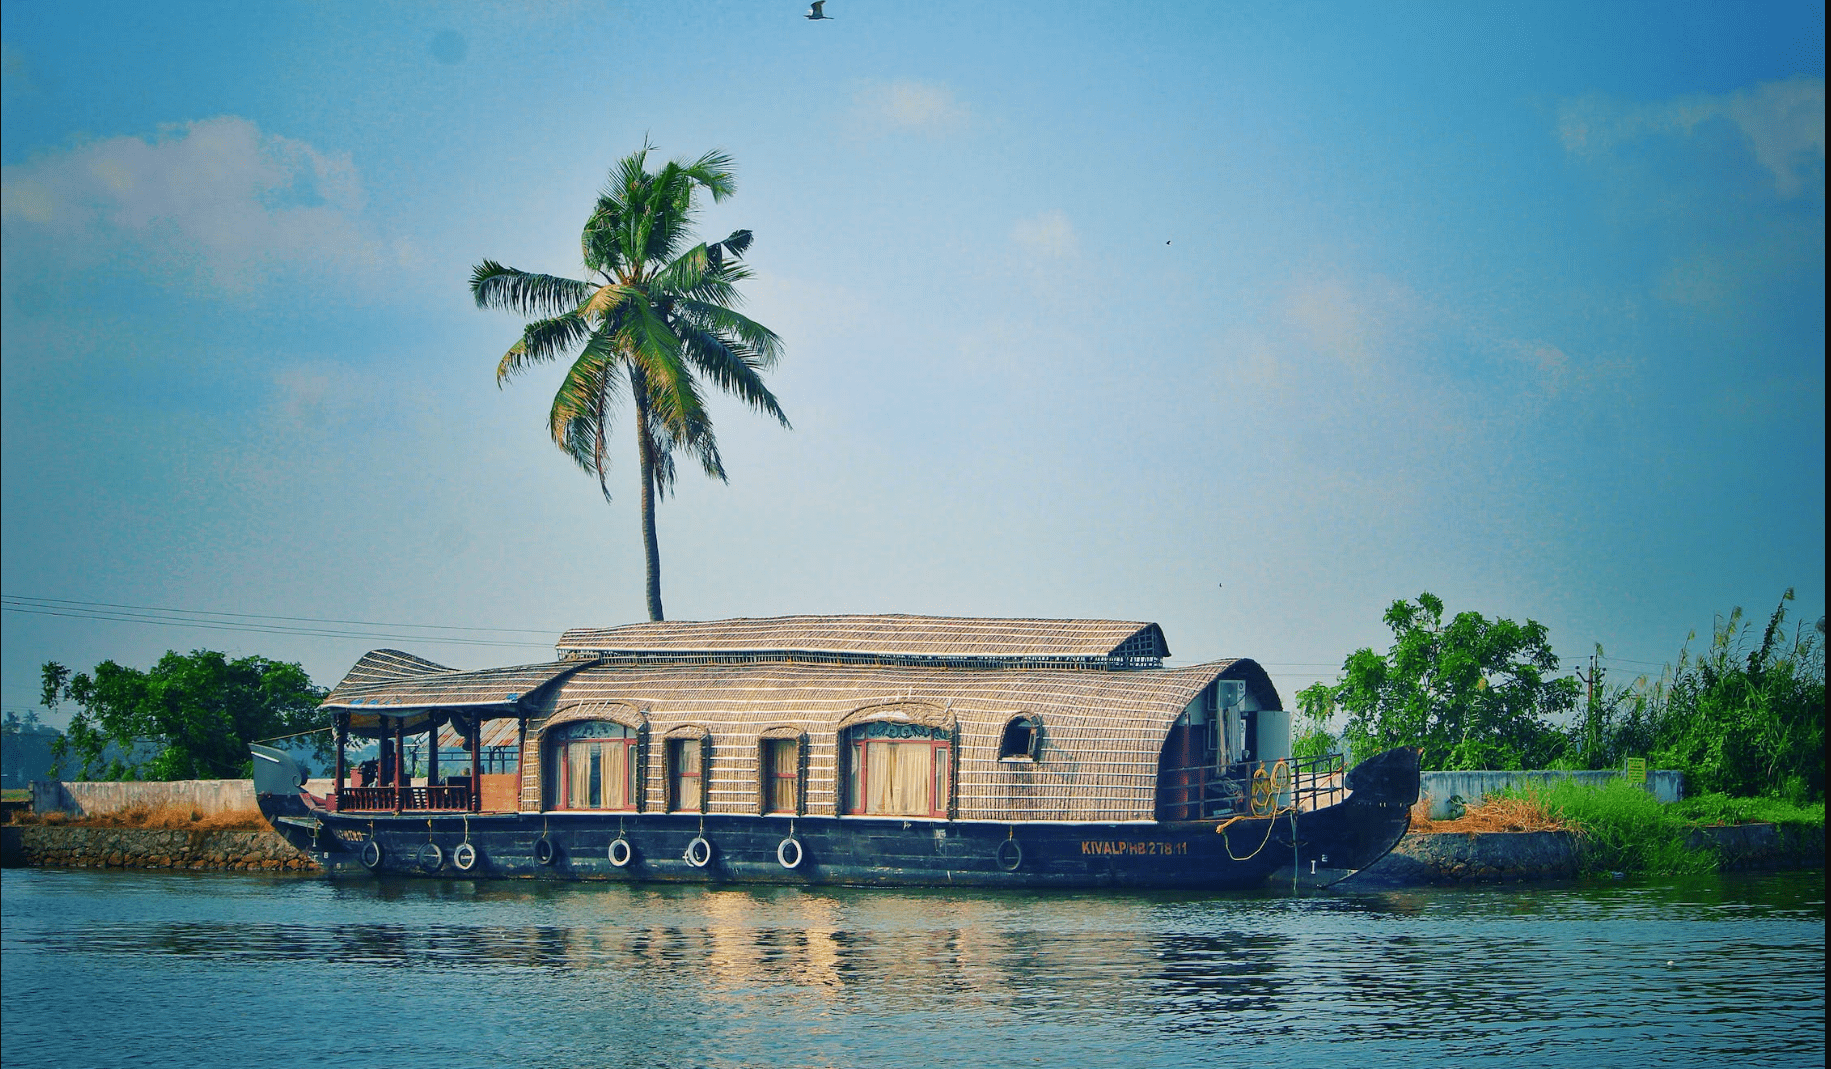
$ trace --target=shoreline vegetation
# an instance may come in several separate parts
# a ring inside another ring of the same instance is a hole
[[[1411,835],[1458,833],[1474,835],[1553,831],[1571,833],[1580,845],[1578,871],[1582,875],[1629,873],[1637,875],[1688,874],[1719,871],[1726,865],[1720,839],[1705,830],[1750,825],[1824,829],[1825,804],[1797,804],[1773,797],[1735,798],[1716,792],[1665,805],[1638,786],[1621,779],[1601,788],[1572,784],[1509,793],[1468,805],[1460,816],[1451,820],[1430,820],[1428,798],[1421,798],[1413,810]]]

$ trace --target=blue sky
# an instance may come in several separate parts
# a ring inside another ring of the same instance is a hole
[[[787,432],[729,402],[714,409],[731,483],[684,477],[660,513],[664,600],[673,619],[838,611],[1158,620],[1179,660],[1240,655],[1267,661],[1287,696],[1362,645],[1384,646],[1383,607],[1429,589],[1455,609],[1541,620],[1572,663],[1601,641],[1619,673],[1656,666],[1733,605],[1762,617],[1790,586],[1802,621],[1825,612],[1824,47],[1820,4],[896,4],[830,0],[831,22],[806,22],[801,4],[61,4],[12,0],[0,12],[4,57],[0,512],[4,707],[31,708],[42,661],[149,663],[166,649],[217,648],[299,661],[328,685],[370,646],[398,645],[462,668],[543,659],[558,629],[644,618],[632,446],[605,502],[543,436],[556,370],[497,389],[492,370],[518,324],[470,304],[465,279],[478,259],[576,274],[578,229],[609,164],[650,138],[667,157],[726,150],[738,163],[738,195],[704,212],[704,234],[755,230],[748,312],[782,334],[788,354],[770,380],[796,427]],[[218,624],[272,627],[274,617],[367,621],[311,635],[114,622],[15,611],[22,597],[224,613]]]

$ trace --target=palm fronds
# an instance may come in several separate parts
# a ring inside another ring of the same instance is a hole
[[[531,317],[518,340],[498,362],[499,385],[535,364],[559,360],[577,352],[560,383],[548,416],[550,438],[575,464],[595,477],[608,500],[609,436],[614,408],[625,396],[633,405],[644,488],[665,496],[675,484],[675,452],[691,455],[709,477],[727,478],[699,377],[788,427],[788,419],[761,376],[782,354],[780,337],[735,310],[742,298],[737,285],[751,276],[742,259],[754,241],[752,231],[739,229],[717,243],[692,242],[698,191],[719,202],[736,190],[731,158],[715,150],[691,162],[671,161],[651,173],[647,166],[648,143],[613,166],[581,232],[581,253],[589,282],[517,270],[487,259],[472,270],[471,286],[476,305]],[[649,558],[649,606],[652,619],[662,619],[652,511],[645,491],[643,522]]]

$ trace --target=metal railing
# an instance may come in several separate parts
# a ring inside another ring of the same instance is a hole
[[[1166,820],[1209,819],[1238,815],[1265,815],[1285,808],[1306,812],[1341,803],[1346,797],[1344,757],[1338,753],[1318,757],[1241,762],[1223,766],[1203,765],[1161,769],[1158,782],[1158,811]]]

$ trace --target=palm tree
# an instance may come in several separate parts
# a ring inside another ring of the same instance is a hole
[[[497,366],[498,386],[533,365],[563,358],[571,361],[550,408],[549,431],[555,444],[597,480],[607,501],[608,441],[614,414],[625,397],[631,402],[641,480],[641,510],[650,619],[663,620],[654,505],[675,485],[674,453],[681,449],[696,458],[707,475],[727,480],[702,394],[701,376],[787,427],[790,423],[759,373],[772,367],[782,352],[778,335],[734,310],[740,299],[736,284],[751,276],[740,260],[753,239],[750,230],[737,230],[721,242],[688,247],[700,188],[721,201],[735,190],[731,159],[714,151],[691,163],[673,160],[652,174],[646,168],[648,144],[614,166],[581,235],[585,280],[515,270],[487,259],[474,268],[470,284],[477,304],[532,318]]]

